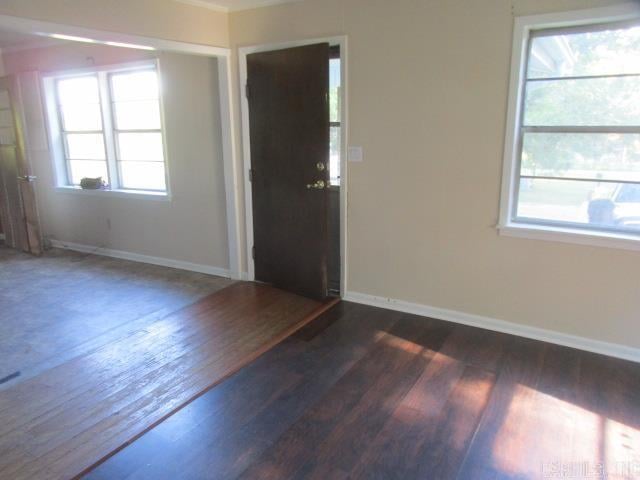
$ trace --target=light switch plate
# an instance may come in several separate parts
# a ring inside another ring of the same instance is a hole
[[[363,160],[363,148],[360,146],[350,146],[348,149],[348,160],[351,162],[362,162]]]

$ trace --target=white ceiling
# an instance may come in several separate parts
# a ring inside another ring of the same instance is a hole
[[[254,8],[264,7],[277,4],[297,2],[303,0],[175,0],[179,2],[203,7],[226,12],[244,10]]]

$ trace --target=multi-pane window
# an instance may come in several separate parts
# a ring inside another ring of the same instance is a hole
[[[336,186],[340,186],[340,164],[341,142],[341,107],[340,103],[341,95],[341,64],[339,47],[332,47],[329,68],[329,77],[330,81],[329,90],[330,112],[330,160],[329,164],[330,184]]]
[[[68,185],[79,185],[82,179],[101,177],[110,189],[127,190],[166,191],[165,159],[158,75],[154,65],[135,69],[112,69],[79,76],[66,76],[56,79],[56,103],[67,174]]]
[[[640,25],[627,22],[574,27],[562,29],[533,30],[529,37],[525,74],[522,80],[522,101],[517,142],[517,154],[510,217],[510,222],[557,227],[568,227],[603,232],[618,232],[640,234]]]

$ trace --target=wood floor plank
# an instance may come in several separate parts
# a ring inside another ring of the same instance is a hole
[[[169,317],[154,329],[139,332],[58,367],[46,378],[46,373],[2,392],[2,418],[7,420],[0,445],[0,476],[16,479],[70,478],[81,473],[176,410],[297,329],[323,306],[316,302],[267,287],[251,284],[236,284]]]
[[[398,326],[389,332],[395,337],[392,347],[401,350],[403,357],[399,365],[389,365],[386,371],[382,372],[352,410],[320,445],[316,445],[313,459],[304,466],[301,473],[304,477],[318,479],[331,478],[335,475],[347,475],[355,466],[362,455],[362,446],[368,444],[381,430],[399,403],[413,387],[452,331],[452,325],[442,322],[410,315],[406,315],[398,322]]]
[[[496,376],[492,373],[473,366],[468,366],[453,390],[437,421],[437,427],[423,447],[422,455],[418,462],[418,471],[417,478],[434,478],[451,479],[455,478],[476,430],[482,414],[487,404]]]
[[[438,352],[429,363],[421,376],[407,395],[394,411],[380,433],[367,444],[358,463],[351,472],[351,477],[355,479],[377,478],[381,479],[402,478],[414,478],[422,449],[430,430],[434,430],[437,424],[437,419],[445,406],[451,392],[461,377],[465,368],[464,364]]]
[[[497,368],[502,354],[503,340],[501,336],[464,326],[452,326],[452,332],[426,367],[419,379],[399,404],[380,433],[368,444],[359,462],[351,472],[351,478],[378,478],[382,479],[399,478],[415,478],[418,474],[426,444],[434,436],[444,409],[451,398],[451,394],[469,365],[479,365],[491,369]]]
[[[543,478],[545,466],[550,466],[558,459],[565,458],[578,443],[573,436],[580,427],[580,409],[575,403],[579,398],[578,388],[581,366],[581,355],[578,351],[556,346],[546,345],[542,351],[538,342],[515,340],[513,354],[508,357],[509,362],[499,380],[477,436],[470,449],[461,472],[460,478],[470,475],[477,479],[512,478]]]
[[[241,478],[254,479],[261,478],[288,477],[306,474],[299,471],[315,467],[309,466],[310,454],[322,445],[327,445],[330,451],[332,434],[339,436],[345,432],[341,429],[351,421],[357,423],[366,413],[366,407],[373,401],[372,410],[375,410],[375,398],[383,402],[388,399],[385,394],[379,395],[375,393],[391,392],[405,376],[409,379],[399,390],[401,395],[402,388],[408,388],[420,373],[423,362],[417,362],[418,367],[413,372],[406,370],[416,358],[420,358],[425,348],[420,343],[420,335],[429,335],[428,323],[421,319],[417,323],[413,317],[405,316],[404,321],[400,321],[385,335],[379,339],[375,347],[347,372],[327,394],[279,439],[278,443],[244,473]],[[337,449],[342,453],[348,455],[347,451]],[[375,392],[367,397],[369,391]]]
[[[495,456],[495,447],[499,442],[501,446],[499,454],[500,458],[513,458],[522,453],[520,442],[528,429],[536,427],[531,424],[531,417],[528,413],[534,408],[535,390],[540,377],[546,351],[546,344],[531,340],[515,338],[510,342],[499,373],[488,405],[483,415],[478,429],[460,470],[458,478],[490,479],[509,478],[510,474]],[[507,418],[516,408],[520,415],[511,414],[511,418]],[[504,436],[509,438],[508,442],[501,441]]]

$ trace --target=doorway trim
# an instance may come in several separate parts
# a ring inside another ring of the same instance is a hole
[[[232,89],[233,81],[231,64],[232,58],[232,50],[228,48],[177,41],[113,32],[90,28],[55,23],[8,15],[0,15],[0,28],[23,33],[43,35],[60,34],[93,39],[98,43],[116,42],[130,44],[148,46],[161,51],[168,51],[216,58],[218,62],[218,71],[222,148],[225,186],[229,269],[229,276],[234,279],[242,279],[242,246],[239,215],[239,203],[240,197],[237,179],[237,161],[238,157],[234,139],[236,126],[234,112],[231,101],[233,97]]]
[[[247,265],[247,278],[250,282],[255,280],[255,265],[252,252],[254,242],[253,219],[252,190],[250,179],[251,160],[250,141],[249,104],[245,92],[245,86],[247,82],[247,58],[249,54],[303,46],[320,43],[328,43],[333,46],[340,46],[341,88],[341,120],[340,193],[340,295],[342,298],[347,290],[347,189],[348,182],[347,159],[348,131],[348,101],[347,48],[347,35],[275,43],[242,47],[238,47],[240,105],[242,138],[244,191]]]

